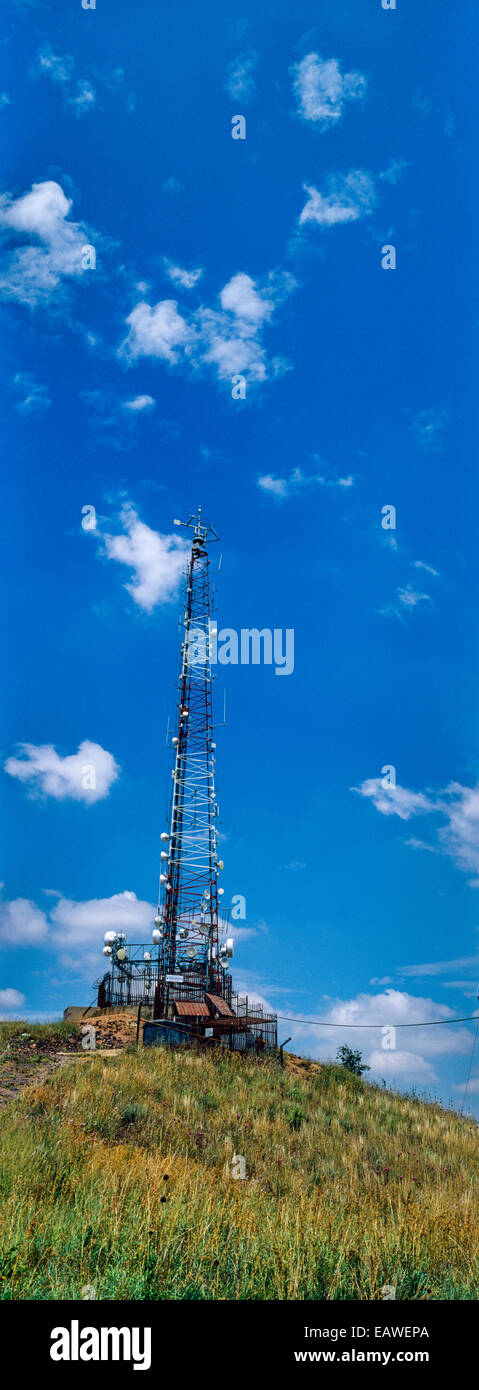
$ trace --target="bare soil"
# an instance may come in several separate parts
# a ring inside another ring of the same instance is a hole
[[[25,1085],[42,1083],[52,1070],[76,1056],[79,1060],[100,1053],[119,1051],[136,1040],[136,1017],[131,1012],[118,1012],[114,1014],[108,1013],[97,1015],[85,1014],[83,1023],[95,1027],[95,1050],[86,1050],[83,1046],[82,1020],[78,1020],[78,1026],[66,1037],[35,1038],[29,1034],[24,1037],[18,1035],[6,1046],[0,1056],[0,1111],[6,1103],[19,1095]]]

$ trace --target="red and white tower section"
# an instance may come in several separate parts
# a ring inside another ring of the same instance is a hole
[[[162,831],[160,898],[153,939],[159,947],[155,1017],[166,1017],[171,999],[200,1000],[207,993],[231,1001],[231,981],[227,966],[232,953],[232,940],[222,938],[219,928],[219,908],[224,892],[220,879],[224,865],[218,853],[217,806],[215,784],[215,753],[211,656],[211,643],[216,633],[211,611],[209,545],[219,539],[211,526],[201,525],[201,507],[197,517],[180,524],[193,529],[192,548],[186,575],[176,721],[172,743],[174,751],[169,830]]]

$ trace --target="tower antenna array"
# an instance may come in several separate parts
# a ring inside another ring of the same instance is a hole
[[[231,992],[231,978],[226,976],[227,948],[219,945],[219,899],[223,894],[219,879],[224,864],[218,856],[217,807],[215,784],[215,752],[212,693],[211,650],[212,629],[208,546],[220,539],[213,527],[201,521],[201,506],[196,517],[193,513],[185,523],[175,519],[174,524],[193,530],[192,547],[186,573],[180,656],[180,668],[175,731],[172,741],[175,759],[172,777],[169,832],[162,832],[160,900],[155,924],[159,943],[158,980],[155,1002],[155,1017],[167,1017],[170,999],[204,999],[206,992],[222,997]]]

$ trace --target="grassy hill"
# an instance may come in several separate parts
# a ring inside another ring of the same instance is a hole
[[[283,1072],[276,1062],[163,1050],[137,1051],[131,1046],[120,1055],[78,1054],[24,1089],[2,1109],[0,1121],[0,1282],[2,1299],[82,1299],[91,1285],[98,1299],[380,1300],[383,1285],[394,1285],[397,1299],[462,1300],[479,1298],[479,1142],[477,1125],[435,1105],[397,1095],[363,1082],[337,1066],[290,1062]],[[55,1038],[55,1030],[0,1024],[1,1065],[11,1066],[21,1031]],[[232,1177],[232,1155],[244,1157],[245,1179]],[[75,1028],[62,1024],[58,1036],[71,1038]]]

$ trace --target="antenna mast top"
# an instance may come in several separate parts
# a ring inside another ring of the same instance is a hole
[[[202,508],[198,505],[198,516],[191,514],[188,520],[185,522],[175,518],[173,524],[177,526],[182,526],[186,528],[192,528],[194,531],[194,537],[193,544],[198,543],[203,546],[209,542],[219,541],[219,538],[213,526],[208,523],[202,527],[201,522],[201,518]]]

